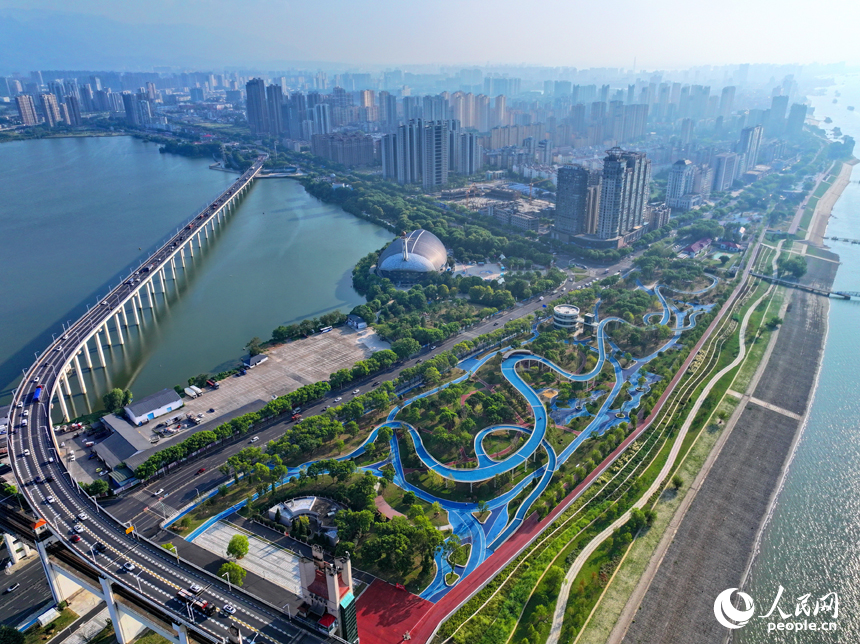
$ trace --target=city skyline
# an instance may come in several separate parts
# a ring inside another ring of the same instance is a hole
[[[674,0],[655,7],[624,0],[609,8],[593,5],[574,6],[554,1],[542,6],[544,19],[535,17],[536,36],[524,46],[507,49],[498,44],[522,38],[522,21],[509,19],[523,9],[508,0],[490,5],[486,2],[403,7],[386,1],[360,7],[335,0],[322,22],[311,7],[258,0],[244,4],[242,13],[221,0],[208,1],[209,10],[201,13],[197,4],[181,5],[160,1],[142,6],[109,4],[94,0],[76,3],[74,13],[55,0],[28,2],[5,0],[0,6],[0,38],[9,45],[0,73],[22,72],[24,67],[54,68],[64,61],[71,67],[103,68],[110,62],[130,70],[162,65],[213,67],[300,64],[324,65],[345,63],[352,66],[529,65],[595,67],[652,70],[746,63],[833,63],[860,64],[860,55],[845,47],[860,11],[854,4],[840,3],[841,20],[829,22],[827,31],[810,29],[804,6],[795,1],[745,4],[732,0],[714,11],[712,7],[692,7]],[[682,11],[687,18],[684,24],[707,24],[710,32],[730,46],[716,47],[696,29],[685,28],[672,18]],[[812,56],[798,60],[797,45],[801,40]],[[355,30],[355,11],[361,11],[363,30]],[[621,22],[612,19],[619,11],[630,18]]]

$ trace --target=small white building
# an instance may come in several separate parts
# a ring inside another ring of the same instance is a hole
[[[348,326],[357,330],[362,330],[367,328],[367,324],[363,318],[357,315],[350,314],[347,317],[347,322]]]
[[[175,390],[167,388],[137,401],[133,402],[124,408],[125,413],[132,424],[139,426],[156,418],[181,408],[183,404],[181,397],[177,394]]]
[[[579,315],[580,311],[578,307],[564,304],[555,305],[553,312],[553,320],[555,328],[568,329],[574,329],[577,324],[581,322]]]
[[[248,368],[253,368],[258,365],[268,360],[268,356],[264,354],[259,354],[254,356],[250,356],[242,361],[244,366]]]

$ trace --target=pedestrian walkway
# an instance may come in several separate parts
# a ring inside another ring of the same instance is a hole
[[[104,608],[78,627],[76,630],[62,641],[66,644],[84,644],[89,641],[96,635],[104,629],[109,618],[109,611],[106,605]]]

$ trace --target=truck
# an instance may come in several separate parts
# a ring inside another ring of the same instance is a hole
[[[43,386],[42,385],[38,385],[35,390],[33,394],[33,403],[35,403],[39,402],[43,388]]]
[[[218,389],[221,385],[216,381],[212,379],[208,379],[210,380],[207,380],[207,385],[214,389]]]
[[[184,388],[184,393],[192,399],[197,397],[199,395],[192,389],[193,388],[188,387]]]
[[[201,599],[196,595],[185,589],[179,589],[177,592],[176,597],[182,602],[189,605],[203,614],[207,616],[212,616],[216,610],[216,606],[211,602]]]
[[[155,263],[151,263],[143,268],[141,271],[143,273],[147,273],[154,269],[155,267]]]
[[[190,385],[190,387],[189,388],[193,390],[198,396],[202,395],[203,391],[203,390],[198,387],[194,385]]]

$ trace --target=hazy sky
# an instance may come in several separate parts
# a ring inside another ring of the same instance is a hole
[[[631,68],[635,57],[637,70],[748,62],[781,63],[834,62],[860,63],[860,0],[814,3],[807,0],[543,0],[443,0],[415,2],[408,0],[174,0],[73,0],[0,0],[0,43],[4,43],[0,64],[6,71],[55,68],[149,68],[154,65],[230,67],[245,65],[273,66],[296,61],[326,61],[354,65],[383,65],[519,63],[575,67],[609,66]]]

